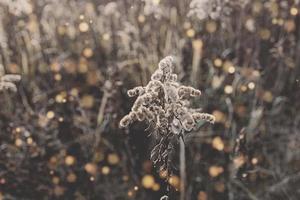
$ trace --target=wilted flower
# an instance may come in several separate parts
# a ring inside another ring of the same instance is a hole
[[[156,133],[157,138],[159,139],[159,143],[154,147],[151,154],[151,158],[154,163],[160,164],[162,168],[168,168],[168,156],[172,148],[170,141],[173,136],[183,136],[184,132],[191,131],[196,125],[197,121],[201,120],[213,123],[215,119],[214,116],[206,113],[200,113],[195,109],[190,109],[188,101],[191,97],[201,96],[201,92],[193,87],[186,86],[182,86],[177,81],[177,75],[173,74],[174,66],[174,57],[168,56],[159,62],[159,67],[153,74],[149,83],[144,87],[139,86],[128,91],[129,97],[138,96],[129,114],[124,117],[120,122],[120,126],[125,127],[136,121],[147,121],[153,128],[153,133]]]

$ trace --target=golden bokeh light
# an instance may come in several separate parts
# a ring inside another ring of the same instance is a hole
[[[154,177],[151,175],[146,175],[142,178],[142,182],[143,188],[144,186],[147,190],[148,189],[152,188],[155,183]]]
[[[55,113],[52,111],[48,111],[46,115],[48,119],[53,119],[55,117]]]
[[[73,183],[77,180],[77,176],[73,173],[69,173],[71,174],[68,174],[67,179],[68,182]]]
[[[112,154],[109,154],[107,159],[109,164],[114,165],[118,164],[120,160],[118,155],[114,153],[110,153]]]
[[[223,167],[219,166],[212,165],[214,166],[210,166],[209,169],[209,173],[211,177],[216,177],[223,173],[224,171]]]
[[[222,139],[220,139],[222,138],[218,136],[216,137],[212,140],[212,144],[213,148],[217,149],[219,151],[223,151],[224,150],[224,146],[225,146]]]
[[[97,171],[97,165],[93,163],[87,163],[84,167],[85,171],[90,174],[95,175],[96,175]]]
[[[224,88],[224,92],[227,94],[232,94],[233,92],[233,87],[230,85],[226,85]]]
[[[74,165],[74,164],[76,160],[74,156],[69,155],[65,157],[65,164],[69,166]]]
[[[110,168],[107,166],[103,166],[101,170],[102,174],[107,175],[110,173]]]
[[[170,177],[168,181],[169,184],[175,188],[179,189],[180,185],[180,180],[178,176],[174,175]]]
[[[79,25],[79,30],[82,32],[87,32],[89,29],[89,24],[85,22],[81,22]]]

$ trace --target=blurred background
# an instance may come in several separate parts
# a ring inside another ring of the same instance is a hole
[[[0,91],[0,200],[31,199],[120,200],[128,199],[147,200],[156,200],[167,194],[171,200],[179,199],[180,177],[178,171],[178,157],[175,148],[174,171],[170,178],[153,166],[149,159],[153,142],[143,123],[136,123],[128,129],[119,129],[119,120],[129,112],[134,100],[127,97],[127,90],[139,85],[146,85],[159,60],[168,55],[177,57],[176,72],[181,83],[200,89],[203,95],[193,102],[194,106],[214,115],[217,122],[213,125],[207,125],[186,135],[187,178],[186,200],[300,200],[300,81],[300,0],[294,0],[87,0],[0,0],[0,76],[7,74],[21,74],[22,80],[17,84],[18,92]]]

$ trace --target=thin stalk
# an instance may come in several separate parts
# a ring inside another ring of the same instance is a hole
[[[180,138],[180,180],[181,178],[180,185],[180,200],[185,200],[185,193],[186,177],[186,165],[185,150],[185,146],[184,141],[182,135]]]

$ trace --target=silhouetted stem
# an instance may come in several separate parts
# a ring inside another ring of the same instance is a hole
[[[180,185],[180,200],[184,200],[185,198],[185,190],[186,176],[186,172],[185,155],[185,145],[183,139],[183,137],[180,137],[180,180],[181,178]]]

